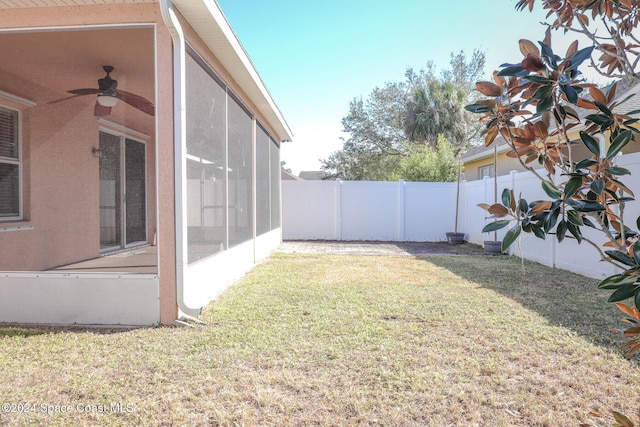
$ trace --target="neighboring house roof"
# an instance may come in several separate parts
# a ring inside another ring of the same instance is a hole
[[[300,178],[306,180],[322,180],[325,175],[326,174],[322,171],[302,171],[298,174]]]
[[[283,116],[265,86],[254,66],[222,12],[220,8],[214,0],[173,0],[173,3],[215,56],[219,60],[235,81],[239,84],[256,107],[278,134],[282,140],[288,141],[293,139],[293,135]],[[157,3],[157,0],[39,0],[35,2],[28,0],[0,0],[0,9],[88,5],[107,4]]]
[[[635,95],[621,105],[617,106],[613,111],[618,114],[625,113],[636,110],[640,110],[640,84],[637,80],[631,83],[624,80],[619,80],[616,89],[616,99],[621,100],[631,95]],[[494,144],[496,146],[498,153],[506,152],[510,150],[505,139],[498,135],[491,146],[487,147],[483,145],[472,148],[461,156],[462,163],[478,160],[489,157],[493,155]],[[594,111],[574,106],[573,107],[581,118],[594,113]],[[634,116],[640,116],[639,114]]]
[[[284,180],[301,180],[303,179],[283,169],[281,169],[281,179]]]
[[[497,136],[492,145],[488,147],[482,145],[475,147],[464,153],[461,157],[463,163],[481,159],[491,156],[493,156],[494,148],[494,144],[498,153],[506,152],[510,150],[510,148],[507,144],[506,140],[501,136]]]

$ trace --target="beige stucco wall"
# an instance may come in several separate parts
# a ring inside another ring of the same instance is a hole
[[[34,229],[0,232],[0,245],[1,251],[0,270],[44,270],[52,267],[99,256],[99,162],[92,154],[91,149],[98,145],[99,124],[93,116],[93,105],[73,101],[51,105],[38,99],[41,88],[16,76],[2,75],[0,79],[0,89],[36,102],[36,107],[23,108],[23,168],[24,220],[17,222],[1,222],[0,227],[10,228],[30,226]],[[147,220],[149,241],[153,240],[156,230],[159,256],[161,323],[172,323],[177,317],[175,266],[174,179],[172,47],[171,38],[162,20],[158,4],[120,5],[106,5],[2,10],[0,29],[74,26],[136,23],[155,24],[157,47],[157,96],[155,100],[158,135],[152,122],[151,129],[142,129],[151,138],[147,143]],[[156,151],[159,171],[157,186],[161,193],[156,195]],[[126,123],[127,127],[137,130],[134,123]],[[47,64],[33,64],[33,66],[46,68]],[[119,49],[127,49],[126,43],[120,45]]]

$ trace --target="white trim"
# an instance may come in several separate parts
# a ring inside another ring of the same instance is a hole
[[[175,234],[176,297],[179,311],[190,316],[200,316],[202,306],[189,306],[185,300],[185,276],[188,272],[187,259],[188,261],[186,223],[187,213],[186,138],[186,88],[185,39],[183,30],[175,13],[172,9],[171,0],[160,0],[161,16],[171,36],[173,45],[173,93],[174,153],[174,172]]]
[[[128,137],[131,139],[144,140],[144,142],[148,142],[151,138],[150,136],[144,133],[131,129],[127,127],[107,120],[103,118],[98,118],[97,120],[100,125],[100,130],[109,131],[115,132],[123,136]]]
[[[72,25],[66,26],[54,26],[34,27],[0,28],[0,33],[21,33],[42,32],[65,31],[83,31],[88,30],[111,29],[122,29],[145,28],[156,27],[155,23],[151,22],[146,23],[102,24]]]
[[[23,207],[24,201],[23,191],[24,184],[23,173],[24,169],[23,162],[24,164],[23,153],[23,140],[22,138],[23,130],[22,111],[0,103],[1,108],[17,112],[17,125],[18,133],[17,138],[18,150],[18,155],[17,159],[14,158],[2,157],[2,163],[7,164],[13,164],[18,166],[18,191],[19,197],[18,216],[4,217],[0,217],[0,223],[15,221],[22,221],[24,218],[24,211]]]
[[[148,157],[147,152],[147,142],[138,140],[121,133],[108,129],[100,128],[98,138],[100,138],[100,132],[106,133],[119,138],[120,152],[120,166],[119,164],[121,182],[120,185],[120,201],[121,207],[120,212],[121,216],[121,244],[118,246],[112,246],[100,249],[100,256],[113,253],[125,249],[147,244],[149,239],[148,226],[148,186],[147,171],[148,173],[147,161]],[[127,243],[126,219],[127,214],[126,211],[126,169],[125,165],[126,161],[126,141],[129,140],[144,145],[144,162],[145,192],[144,196],[145,216],[145,239],[142,241],[136,241],[131,243]]]
[[[25,107],[34,107],[37,105],[35,102],[7,92],[0,90],[0,99],[3,100],[15,103],[21,105]]]

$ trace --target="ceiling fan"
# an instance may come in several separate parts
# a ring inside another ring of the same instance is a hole
[[[126,103],[143,112],[152,116],[155,114],[155,107],[150,101],[138,95],[123,90],[117,89],[118,82],[110,77],[110,73],[114,70],[113,66],[106,65],[102,67],[106,73],[105,77],[98,80],[98,88],[84,88],[68,90],[67,92],[74,95],[50,102],[52,104],[85,95],[98,95],[94,109],[94,115],[98,117],[110,115],[112,107],[116,105],[117,101],[121,100]]]

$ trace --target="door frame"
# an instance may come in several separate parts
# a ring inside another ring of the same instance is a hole
[[[121,228],[120,232],[121,244],[118,246],[111,246],[103,248],[100,243],[100,254],[104,255],[117,252],[136,247],[147,245],[149,237],[148,222],[148,168],[147,163],[148,159],[147,144],[149,137],[144,134],[110,122],[103,119],[98,119],[101,123],[98,136],[98,147],[100,142],[100,133],[106,133],[118,138],[120,146],[120,202]],[[125,165],[126,145],[126,140],[130,140],[144,145],[144,175],[145,179],[144,186],[145,236],[145,240],[127,243],[126,210],[126,169]]]

